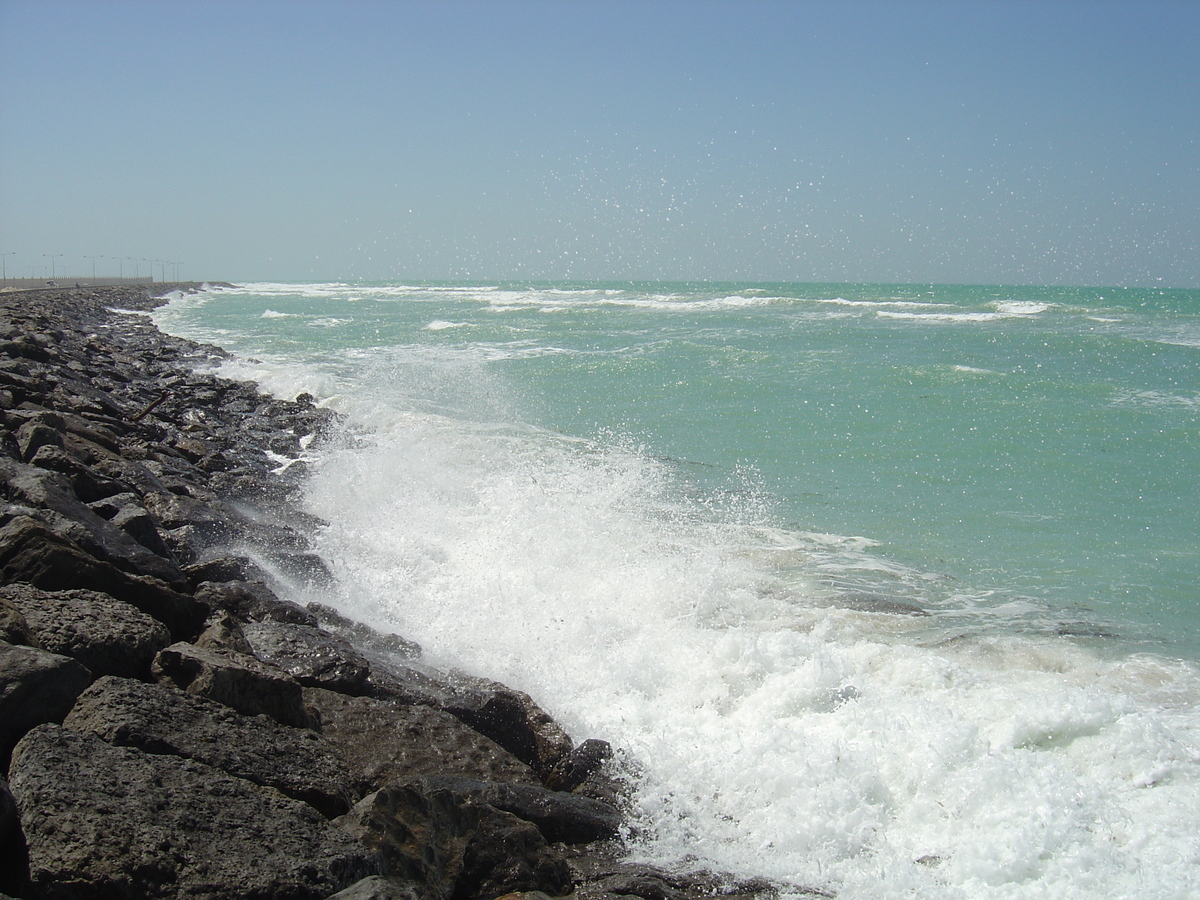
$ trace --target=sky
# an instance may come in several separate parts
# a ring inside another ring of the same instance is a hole
[[[373,0],[86,0],[0,0],[0,259],[7,277],[133,274],[232,281],[419,280],[431,279],[781,281],[1200,286],[1200,2],[821,0],[636,0],[377,2]]]

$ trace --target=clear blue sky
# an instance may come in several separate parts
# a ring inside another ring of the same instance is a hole
[[[182,277],[239,280],[483,278],[873,281],[1200,286],[1200,2],[986,2],[802,2],[585,2],[369,2],[0,0],[0,249],[8,275],[71,271],[116,274],[118,257],[183,261]]]

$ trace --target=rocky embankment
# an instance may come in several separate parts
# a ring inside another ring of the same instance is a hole
[[[205,371],[224,356],[221,350],[162,335],[139,311],[159,305],[148,289],[129,286],[0,293],[0,825],[0,892],[18,898],[406,898],[410,900],[470,900],[516,894],[657,900],[773,894],[775,886],[708,875],[680,875],[622,862],[622,795],[606,743],[575,743],[530,697],[500,684],[423,666],[420,648],[399,636],[376,633],[320,603],[298,604],[287,596],[289,584],[332,592],[332,575],[308,542],[318,523],[299,507],[303,462],[281,467],[310,444],[341,439],[339,421],[305,395],[287,402]]]

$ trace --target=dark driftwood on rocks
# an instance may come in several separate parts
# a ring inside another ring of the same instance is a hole
[[[661,898],[762,897],[777,886],[707,875],[682,875],[621,863],[622,793],[607,743],[573,741],[531,697],[501,684],[425,666],[416,643],[354,623],[333,609],[334,577],[308,541],[321,522],[302,510],[303,448],[341,439],[341,422],[306,396],[284,401],[213,373],[224,351],[163,335],[141,314],[159,304],[145,285],[0,293],[0,895],[32,900],[107,898],[402,898],[406,900],[491,900],[502,895]],[[327,602],[295,603],[299,588]]]

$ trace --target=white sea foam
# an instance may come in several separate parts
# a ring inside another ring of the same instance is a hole
[[[318,368],[282,355],[226,364],[229,374],[252,375],[284,397],[306,390],[352,417],[370,440],[315,459],[309,506],[332,524],[318,538],[341,583],[338,601],[349,614],[423,642],[432,662],[458,666],[528,690],[579,739],[595,736],[613,741],[633,778],[634,855],[666,864],[703,866],[836,890],[840,898],[1182,897],[1200,894],[1200,673],[1189,663],[1146,655],[1106,657],[1041,625],[1048,610],[1031,597],[932,589],[940,580],[886,558],[870,538],[780,529],[751,495],[725,507],[684,491],[675,467],[613,441],[585,442],[518,425],[503,384],[487,374],[486,359],[574,351],[528,341],[453,347],[366,347],[324,355]],[[910,615],[893,600],[918,603],[930,615]]]
[[[636,855],[671,865],[684,858],[726,869],[839,889],[841,897],[1170,896],[1200,889],[1195,833],[1200,821],[1200,676],[1188,665],[1149,658],[1105,660],[1073,644],[987,629],[968,606],[926,617],[875,614],[841,606],[810,588],[832,574],[852,580],[872,571],[892,581],[912,575],[872,555],[868,539],[764,531],[748,522],[711,517],[678,498],[669,466],[617,448],[562,442],[551,435],[429,416],[396,414],[376,421],[377,446],[326,458],[311,490],[312,509],[332,521],[322,548],[337,568],[347,611],[421,641],[445,662],[499,678],[535,695],[578,737],[600,736],[619,746],[637,772],[634,815],[645,836],[632,843]],[[1015,603],[1002,614],[1017,618],[1029,610]]]

